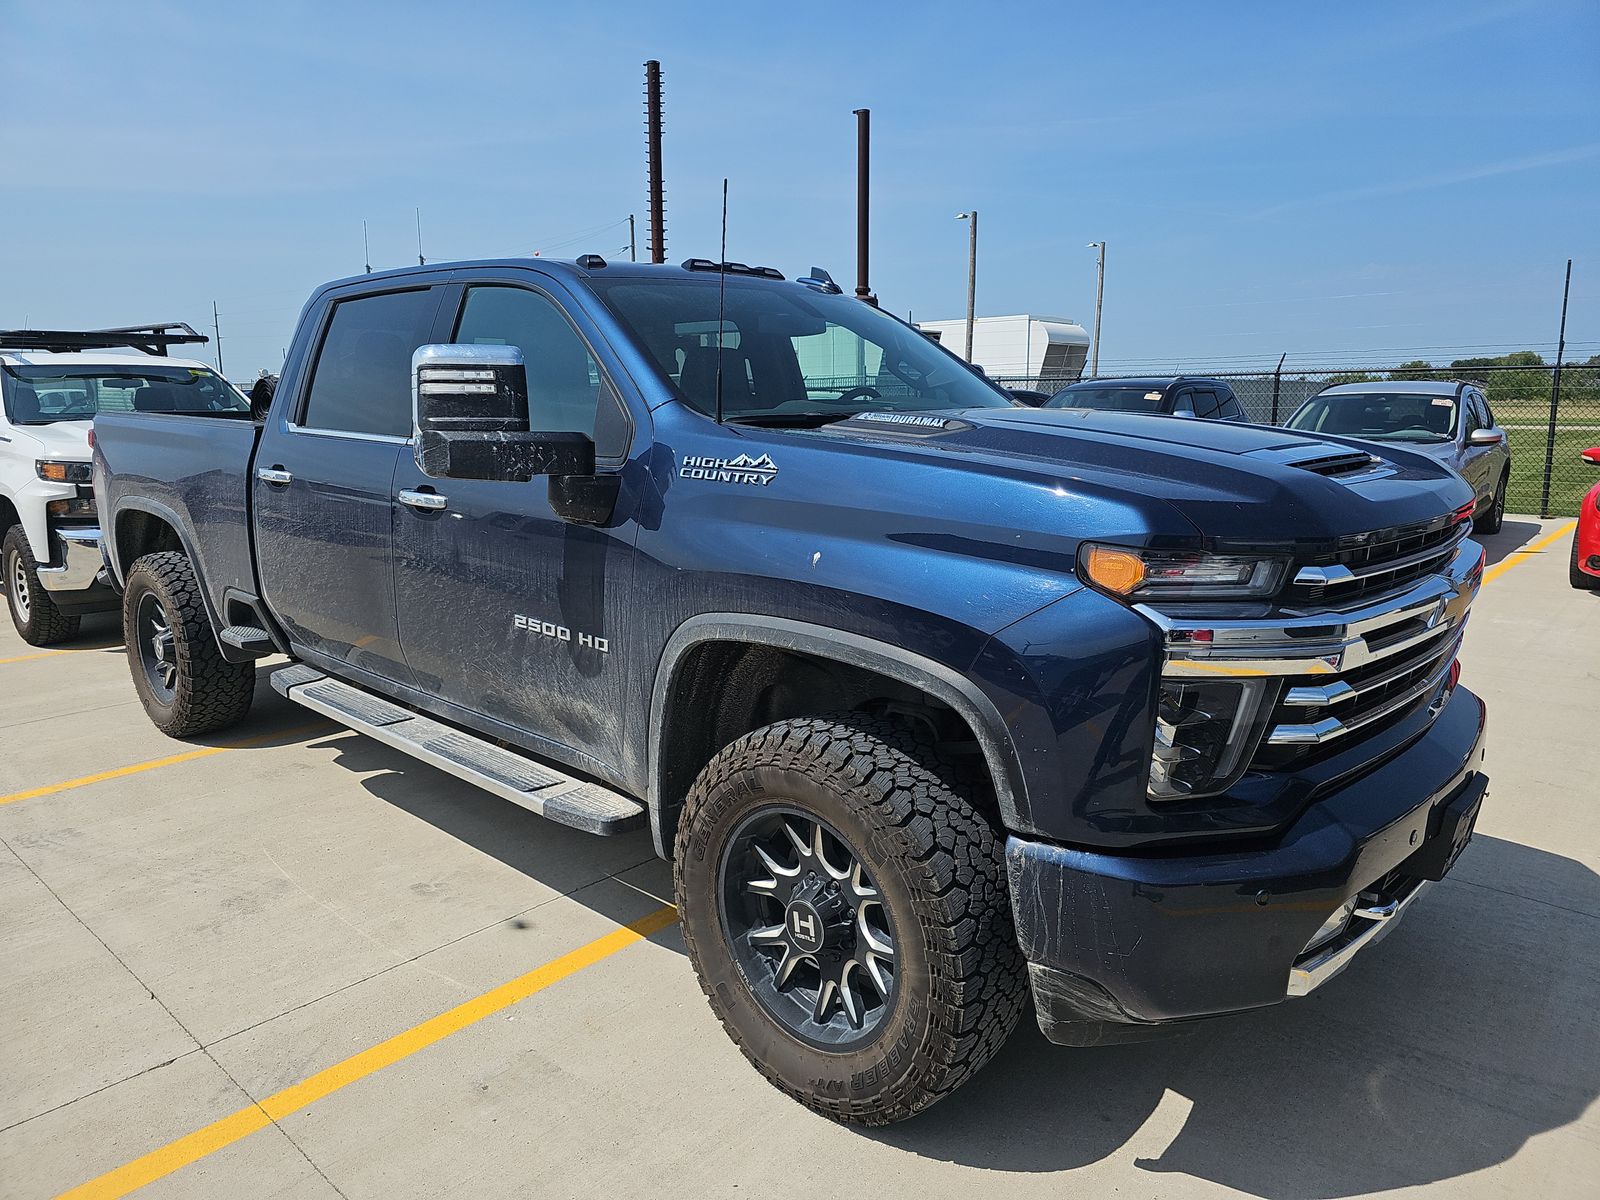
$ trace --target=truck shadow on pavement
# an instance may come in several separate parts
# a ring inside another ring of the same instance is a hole
[[[1484,547],[1486,555],[1486,566],[1492,566],[1518,551],[1541,535],[1544,527],[1534,520],[1506,517],[1498,534],[1493,535],[1477,534],[1470,535]]]
[[[1145,1044],[1073,1050],[1046,1043],[1028,1012],[1003,1052],[968,1085],[911,1123],[854,1133],[899,1151],[999,1172],[1063,1172],[1118,1158],[1147,1173],[1189,1175],[1274,1200],[1326,1200],[1448,1180],[1503,1163],[1532,1138],[1576,1122],[1600,1093],[1600,876],[1573,859],[1479,834],[1451,875],[1418,903],[1391,936],[1310,998],[1193,1026],[1191,1033]],[[640,916],[638,894],[589,885],[654,861],[647,832],[602,839],[556,825],[361,736],[334,728],[323,740],[371,794],[621,924]],[[670,900],[670,872],[662,865],[634,873],[648,895]],[[660,941],[682,953],[679,938]]]
[[[1048,1044],[1027,1015],[1004,1051],[973,1082],[918,1120],[868,1135],[912,1153],[998,1171],[1055,1172],[1130,1155],[1140,1170],[1197,1177],[1273,1200],[1324,1200],[1448,1180],[1505,1162],[1532,1137],[1570,1125],[1600,1094],[1600,876],[1571,859],[1479,834],[1450,878],[1421,900],[1393,935],[1308,999],[1199,1025],[1190,1036],[1137,1045],[1071,1051]]]

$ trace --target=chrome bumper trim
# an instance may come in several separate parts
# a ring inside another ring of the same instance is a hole
[[[1385,898],[1356,908],[1346,931],[1331,942],[1296,961],[1290,969],[1287,991],[1289,997],[1305,996],[1344,970],[1358,953],[1376,944],[1394,928],[1397,920],[1429,886],[1427,881],[1418,881],[1405,896]]]
[[[51,530],[51,536],[60,546],[58,556],[61,566],[41,565],[36,569],[41,587],[50,592],[78,592],[94,586],[102,566],[101,543],[101,530],[96,527],[59,527]]]

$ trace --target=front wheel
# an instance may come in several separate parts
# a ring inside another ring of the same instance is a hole
[[[1579,535],[1582,531],[1580,527],[1574,529],[1569,566],[1569,583],[1573,588],[1581,590],[1600,590],[1600,577],[1586,572],[1580,564]]]
[[[244,719],[251,707],[255,682],[254,662],[232,663],[222,657],[190,560],[182,553],[167,551],[140,557],[129,574],[124,596],[123,617],[125,645],[135,686],[148,717],[163,732],[175,738],[223,729]]]
[[[1502,528],[1506,504],[1506,495],[1508,484],[1508,474],[1502,474],[1489,507],[1474,523],[1474,532],[1482,534],[1497,534]]]
[[[897,722],[852,714],[780,722],[743,737],[712,759],[689,793],[678,829],[676,895],[688,950],[713,1010],[744,1054],[772,1083],[813,1110],[843,1122],[878,1126],[915,1115],[965,1082],[1004,1044],[1024,1007],[1027,985],[1006,891],[1002,844],[993,827],[939,770],[931,745]]]
[[[80,618],[60,611],[40,583],[37,573],[38,565],[22,526],[16,525],[6,532],[0,548],[0,562],[12,620],[20,636],[32,646],[50,646],[70,639],[79,633]]]

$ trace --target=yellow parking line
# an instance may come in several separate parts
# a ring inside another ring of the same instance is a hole
[[[24,662],[33,661],[53,656],[76,652],[69,650],[47,650],[39,652],[4,658],[0,658],[0,665],[5,665]]]
[[[677,922],[676,909],[666,906],[311,1076],[86,1183],[61,1194],[56,1200],[112,1200],[160,1179],[330,1095],[523,1000]]]
[[[1486,570],[1483,577],[1483,582],[1488,583],[1560,540],[1575,527],[1577,521],[1569,521],[1549,534],[1509,555],[1505,559]]]
[[[112,769],[53,784],[0,796],[0,806],[41,796],[62,792],[97,783],[212,756],[233,750],[252,747],[281,738],[294,738],[324,728],[324,721],[208,747],[197,748],[183,753]]]

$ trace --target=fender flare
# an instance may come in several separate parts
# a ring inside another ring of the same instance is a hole
[[[102,527],[103,553],[120,591],[126,588],[128,564],[122,563],[119,544],[119,524],[124,514],[130,512],[143,512],[160,519],[172,528],[185,555],[194,566],[201,596],[215,638],[225,623],[221,620],[203,575],[203,566],[183,521],[176,511],[158,501],[137,497],[119,501],[114,511],[108,528]],[[227,648],[219,644],[219,649],[226,655]]]
[[[1028,829],[1026,786],[1007,727],[994,703],[968,677],[942,663],[899,646],[827,626],[766,615],[720,612],[697,615],[680,624],[669,640],[657,665],[650,703],[647,769],[649,810],[657,852],[668,858],[672,847],[663,844],[663,738],[673,682],[684,656],[697,646],[709,642],[741,642],[801,652],[876,672],[922,690],[948,705],[964,719],[977,738],[991,776],[1002,821],[1010,829]]]

